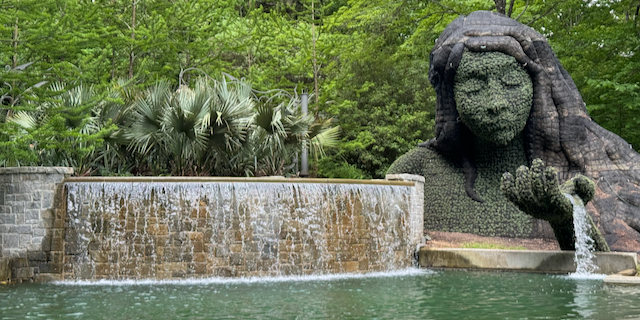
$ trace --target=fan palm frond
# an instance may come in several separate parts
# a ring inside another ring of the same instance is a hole
[[[135,100],[132,106],[134,121],[127,136],[131,139],[130,148],[144,155],[154,149],[158,150],[162,149],[163,123],[162,123],[165,111],[168,107],[168,101],[171,95],[169,82],[161,81],[154,86],[146,90],[142,96]]]

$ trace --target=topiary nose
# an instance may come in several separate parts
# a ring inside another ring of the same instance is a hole
[[[488,92],[489,90],[488,110],[495,114],[496,114],[508,107],[508,102],[505,96],[505,89],[501,82],[497,79],[489,79],[489,85]]]

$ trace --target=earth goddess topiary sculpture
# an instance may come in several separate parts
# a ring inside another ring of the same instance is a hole
[[[640,157],[624,140],[593,122],[587,114],[584,102],[571,78],[559,63],[545,38],[533,29],[497,13],[481,11],[457,18],[442,33],[431,53],[429,77],[437,93],[435,138],[425,142],[401,157],[391,166],[388,173],[410,173],[425,176],[425,227],[429,230],[455,231],[516,237],[536,237],[548,235],[553,231],[562,249],[573,249],[572,204],[562,193],[570,193],[582,199],[593,221],[592,234],[599,250],[607,250],[607,242],[613,250],[640,251],[640,171]]]

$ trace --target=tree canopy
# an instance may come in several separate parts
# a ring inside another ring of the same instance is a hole
[[[435,94],[427,78],[430,51],[438,35],[456,16],[478,10],[497,10],[544,33],[580,91],[594,120],[640,149],[640,105],[637,45],[640,40],[639,3],[630,1],[578,0],[549,1],[539,0],[294,0],[280,1],[258,0],[57,0],[53,1],[1,0],[0,9],[0,85],[0,144],[6,146],[0,152],[4,166],[29,163],[82,166],[78,159],[92,163],[104,160],[106,150],[121,156],[136,150],[139,155],[129,155],[132,164],[110,169],[136,174],[144,157],[158,157],[146,147],[132,120],[141,119],[142,101],[161,86],[171,98],[167,105],[183,110],[173,116],[207,129],[188,106],[186,86],[197,95],[202,79],[236,79],[250,85],[264,116],[254,125],[293,113],[297,107],[281,97],[261,104],[258,96],[268,96],[273,88],[297,98],[303,91],[310,92],[313,121],[304,120],[305,126],[340,127],[340,141],[314,164],[314,174],[327,177],[380,178],[396,158],[433,135]],[[194,174],[209,170],[205,164],[229,160],[225,152],[215,160],[203,152],[181,163],[181,148],[164,145],[162,150],[175,150],[174,158],[162,160],[166,170],[175,174]],[[303,137],[293,139],[299,118],[289,118],[289,127],[279,127],[285,134],[270,142],[273,149]],[[295,152],[292,148],[286,159],[264,158],[264,174],[278,173],[282,166],[291,166]],[[229,174],[244,175],[252,164],[247,158],[225,169]],[[108,107],[118,106],[130,119],[100,114]],[[208,149],[197,137],[193,141],[186,132],[182,143],[192,143],[192,150]],[[169,128],[170,119],[162,118],[156,124]],[[83,99],[80,104],[64,103],[74,97]],[[128,141],[114,150],[116,139]],[[100,126],[88,129],[99,118]],[[265,148],[251,152],[270,153]]]

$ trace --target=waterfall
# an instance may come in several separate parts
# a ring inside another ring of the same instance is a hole
[[[242,277],[384,271],[410,267],[414,246],[409,241],[411,187],[395,185],[257,182],[67,182],[67,217],[64,279],[163,279],[232,276]]]
[[[591,227],[583,202],[579,197],[567,194],[563,194],[571,201],[573,208],[573,212],[574,232],[576,241],[575,244],[575,255],[576,271],[574,275],[578,276],[582,276],[594,274],[599,269],[593,262],[594,257],[593,250],[594,241],[589,235],[589,231]]]

